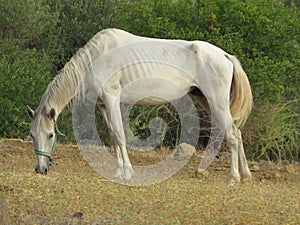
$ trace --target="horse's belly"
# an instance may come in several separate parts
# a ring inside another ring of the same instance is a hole
[[[187,71],[180,68],[180,67],[157,62],[146,62],[142,63],[129,65],[114,73],[104,82],[102,84],[104,92],[115,95],[120,95],[120,101],[123,103],[149,105],[160,104],[176,100],[184,96],[190,92],[191,87],[196,85],[194,77],[195,77],[194,71]]]
[[[130,82],[126,82],[126,85],[122,85],[121,96],[121,102],[125,103],[145,105],[152,105],[161,104],[173,101],[183,97],[190,92],[190,88],[193,84],[187,80],[173,76],[171,80],[169,77],[159,76],[150,76],[134,80]]]

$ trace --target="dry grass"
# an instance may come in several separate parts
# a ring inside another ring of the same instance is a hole
[[[58,145],[55,157],[57,164],[52,167],[52,172],[46,176],[34,174],[35,157],[30,143],[2,140],[0,144],[0,198],[6,202],[10,215],[13,224],[298,224],[300,216],[299,206],[300,198],[300,190],[299,165],[294,165],[295,173],[289,174],[282,171],[262,170],[254,173],[255,181],[231,187],[227,187],[228,165],[226,157],[217,161],[209,168],[210,176],[204,180],[194,178],[194,170],[200,159],[196,156],[192,158],[189,164],[175,176],[159,184],[141,187],[131,187],[113,183],[102,178],[89,167],[82,158],[79,151],[76,147],[65,145]],[[139,162],[135,156],[131,155],[133,162]]]

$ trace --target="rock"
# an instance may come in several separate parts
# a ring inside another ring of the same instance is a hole
[[[263,169],[270,170],[278,170],[277,166],[271,161],[264,161],[262,160],[258,162],[258,166]]]
[[[76,218],[81,219],[82,218],[84,214],[81,212],[77,212],[73,214],[73,217]]]
[[[255,161],[248,160],[247,162],[249,166],[256,165],[259,163]]]
[[[283,160],[281,161],[282,165],[289,165],[290,163],[290,161],[288,160]]]
[[[260,169],[261,168],[257,165],[253,165],[250,170],[253,172],[258,172]]]
[[[3,225],[9,225],[11,224],[9,215],[6,205],[4,201],[0,200],[0,224]]]
[[[289,174],[296,174],[296,170],[294,166],[291,164],[289,165],[285,165],[284,169],[286,173],[287,172]]]
[[[174,157],[172,158],[179,159],[184,159],[189,158],[196,152],[195,147],[191,145],[186,143],[181,143],[183,144],[178,145],[176,149],[175,150],[172,155]]]
[[[210,173],[206,170],[200,169],[198,168],[195,172],[195,176],[196,178],[200,178],[203,179],[204,177],[204,179],[208,178],[209,174]]]
[[[276,172],[275,175],[274,175],[276,179],[282,178],[281,177],[280,173]]]

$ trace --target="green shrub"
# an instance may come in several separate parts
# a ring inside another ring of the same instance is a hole
[[[295,100],[280,104],[267,104],[254,111],[249,122],[248,121],[249,127],[245,133],[246,139],[245,145],[252,158],[255,159],[274,160],[275,161],[287,159],[292,160],[298,160],[300,157],[300,117],[299,104],[300,100]]]
[[[36,49],[22,49],[16,48],[10,50],[14,52],[7,54],[0,54],[0,106],[1,104],[0,113],[0,137],[19,137],[24,138],[27,134],[28,136],[29,120],[26,113],[26,104],[31,105],[33,108],[37,106],[42,95],[48,84],[52,79],[51,72],[52,65],[49,62],[49,58],[45,55],[38,53]]]
[[[151,140],[147,143],[159,143],[160,146],[166,146],[173,147],[180,143],[181,140],[190,143],[194,143],[195,133],[200,133],[199,142],[200,144],[206,143],[209,136],[210,126],[209,118],[208,117],[203,110],[198,107],[198,114],[192,113],[194,109],[189,106],[187,102],[180,102],[180,109],[174,107],[179,104],[175,102],[156,106],[133,106],[129,114],[129,123],[130,132],[125,129],[128,138],[132,146],[139,145],[140,140],[144,140],[153,135],[152,137],[163,137],[163,140]],[[190,123],[188,126],[188,130],[182,130],[181,123]],[[135,137],[128,135],[131,131]],[[200,121],[197,123],[191,123],[195,121]],[[184,137],[181,132],[182,132],[186,135]],[[176,110],[180,110],[180,116],[178,111]],[[193,106],[197,108],[197,105]]]
[[[300,20],[299,9],[289,0],[284,1],[278,0],[200,0],[196,1],[186,0],[139,0],[93,0],[89,1],[75,0],[58,1],[54,0],[14,0],[8,1],[0,0],[0,91],[0,114],[0,137],[26,137],[29,127],[29,120],[24,110],[27,103],[36,108],[47,85],[69,59],[96,33],[103,28],[112,27],[120,28],[136,34],[150,37],[208,41],[220,47],[231,54],[237,55],[249,77],[255,99],[256,110],[251,117],[264,127],[259,121],[267,121],[266,112],[272,111],[274,118],[267,128],[256,128],[250,131],[256,135],[255,144],[262,149],[262,155],[258,154],[258,150],[246,144],[255,140],[250,136],[245,137],[246,147],[251,148],[254,157],[264,157],[271,152],[276,152],[275,148],[268,141],[275,143],[271,138],[264,139],[262,134],[275,135],[270,131],[285,124],[280,115],[284,114],[285,120],[291,121],[287,117],[290,112],[279,110],[278,106],[283,105],[288,101],[300,98],[299,88],[300,84],[299,70],[300,66]],[[131,128],[134,134],[143,138],[149,137],[149,131],[147,123],[158,114],[164,119],[172,132],[167,133],[163,144],[172,145],[178,140],[178,125],[175,112],[166,106],[154,108],[134,107],[131,116]],[[59,128],[68,135],[62,140],[67,141],[74,140],[72,133],[71,113],[67,112],[61,115],[59,122]],[[287,133],[295,139],[298,135],[295,126],[283,126]],[[281,155],[273,153],[269,158],[278,158],[295,157],[295,152]],[[98,128],[107,138],[107,133],[104,122],[99,121]],[[279,146],[287,143],[292,152],[290,142],[283,141]],[[292,114],[295,121],[300,121],[296,114]],[[140,125],[146,129],[141,130]],[[244,134],[248,131],[246,127]]]

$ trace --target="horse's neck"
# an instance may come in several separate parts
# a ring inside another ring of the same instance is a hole
[[[44,104],[46,110],[49,110],[54,107],[57,117],[61,112],[72,100],[77,94],[80,82],[85,73],[85,69],[84,63],[80,62],[76,62],[76,58],[73,58],[67,63],[61,73],[57,75],[54,79],[49,85],[44,95],[44,100],[41,101],[41,104]]]
[[[81,95],[84,87],[79,85],[87,70],[96,57],[100,56],[105,51],[110,49],[118,45],[118,38],[112,36],[111,34],[117,33],[121,31],[108,30],[104,30],[95,35],[84,47],[78,50],[78,51],[65,66],[61,73],[55,77],[48,87],[48,88],[44,95],[46,101],[44,102],[47,109],[54,108],[58,115],[63,109],[79,92]]]

